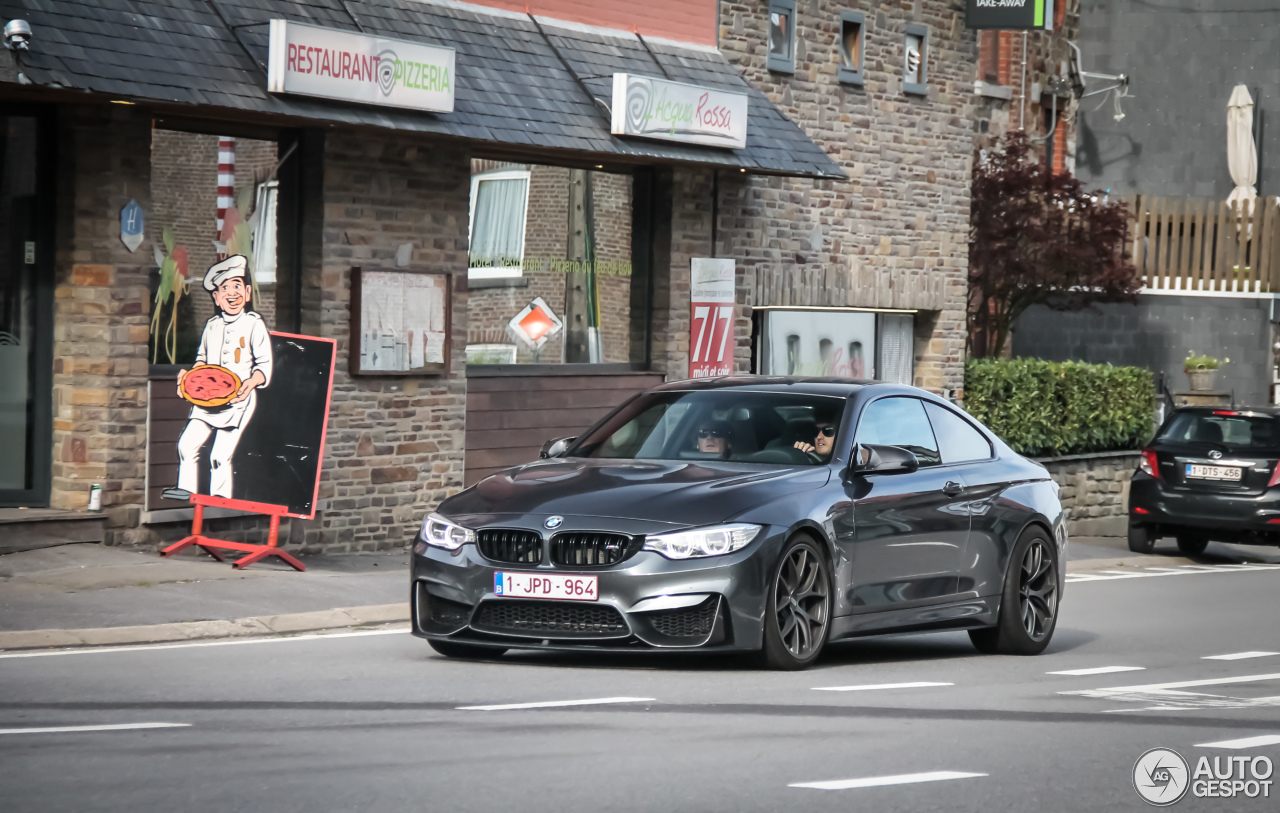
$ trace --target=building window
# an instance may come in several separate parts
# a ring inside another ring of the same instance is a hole
[[[928,58],[927,35],[927,27],[910,23],[906,28],[904,43],[903,88],[905,93],[923,95],[927,94],[927,62]]]
[[[768,68],[773,71],[794,73],[795,67],[795,0],[783,0],[779,2],[771,2],[769,8]]]
[[[984,30],[980,32],[979,47],[979,78],[984,82],[995,85],[1001,84],[1000,69],[1000,49],[1001,39],[999,30]]]
[[[530,172],[520,170],[499,170],[472,176],[471,183],[469,242],[469,279],[517,278],[522,276],[529,181]]]
[[[840,62],[838,72],[839,81],[849,84],[863,85],[863,64],[865,17],[862,13],[842,11],[841,18],[839,48]]]

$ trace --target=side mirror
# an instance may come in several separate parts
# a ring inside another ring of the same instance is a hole
[[[577,437],[566,437],[549,440],[543,444],[539,456],[540,459],[545,459],[558,457],[562,455]]]
[[[916,472],[919,468],[919,461],[915,454],[902,447],[886,445],[860,444],[855,449],[855,455],[852,470],[858,474],[891,474]]]

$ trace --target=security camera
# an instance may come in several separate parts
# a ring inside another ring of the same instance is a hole
[[[5,47],[11,50],[28,50],[29,43],[32,38],[32,31],[30,26],[25,20],[15,19],[8,22],[4,28],[4,41]]]

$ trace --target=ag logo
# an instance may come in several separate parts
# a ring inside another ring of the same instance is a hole
[[[563,517],[556,515],[557,516],[552,516],[545,520],[544,525],[547,529],[554,529],[559,527],[563,522]]]
[[[1189,787],[1190,773],[1188,764],[1177,752],[1166,748],[1155,748],[1144,753],[1135,764],[1132,779],[1135,790],[1145,801],[1154,806],[1166,806],[1174,804],[1183,798]]]
[[[1210,458],[1215,460],[1220,459],[1223,455],[1222,451],[1216,450],[1212,450],[1207,454]]]

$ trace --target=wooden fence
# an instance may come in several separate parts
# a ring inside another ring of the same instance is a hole
[[[1222,201],[1185,198],[1137,196],[1134,202],[1133,260],[1148,290],[1200,292],[1280,293],[1280,207],[1275,196],[1257,199],[1253,206],[1228,205]]]

